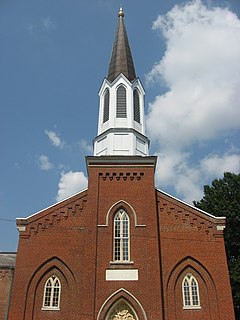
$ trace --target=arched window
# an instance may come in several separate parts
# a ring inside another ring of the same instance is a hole
[[[121,86],[118,87],[117,92],[117,100],[116,113],[116,117],[119,118],[125,118],[127,117],[126,102],[126,91],[125,87],[121,85]]]
[[[200,301],[199,294],[199,290],[197,281],[192,274],[187,274],[183,280],[182,286],[183,296],[183,303],[184,307],[188,308],[200,307]]]
[[[134,120],[139,123],[140,123],[140,104],[139,93],[137,89],[134,89],[133,93],[134,109]]]
[[[107,122],[109,119],[109,102],[110,96],[109,89],[106,89],[104,95],[104,101],[103,116],[103,123]]]
[[[127,214],[124,210],[120,209],[116,214],[114,218],[114,261],[121,262],[125,262],[129,261],[130,257],[130,240],[129,229],[130,225],[129,218]]]
[[[52,309],[59,309],[60,305],[60,301],[61,287],[60,280],[54,275],[53,275],[49,278],[48,278],[45,284],[44,290],[43,307],[43,308]]]

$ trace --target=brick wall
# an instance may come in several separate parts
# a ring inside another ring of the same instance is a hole
[[[87,190],[40,213],[27,219],[18,220],[20,235],[9,320],[31,320],[60,319],[105,320],[109,311],[120,297],[133,309],[139,320],[212,319],[233,320],[234,318],[222,231],[216,226],[225,224],[224,220],[214,218],[186,205],[155,189],[154,180],[155,157],[138,158],[90,157],[87,161],[89,177],[89,185]],[[128,214],[130,221],[130,263],[123,264],[113,263],[113,216],[120,209],[124,209]],[[44,283],[53,273],[60,279],[62,287],[60,311],[42,311]],[[182,285],[183,276],[188,272],[193,274],[198,280],[200,292],[201,308],[197,310],[183,310]],[[113,272],[120,270],[124,272],[129,269],[138,271],[138,280],[127,281],[123,280],[111,281],[106,279],[106,270]]]
[[[6,319],[7,310],[9,301],[9,297],[10,293],[11,285],[13,274],[13,269],[3,268],[0,267],[0,319],[2,320]]]

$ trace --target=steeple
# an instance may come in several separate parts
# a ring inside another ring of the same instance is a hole
[[[135,70],[132,57],[125,26],[124,21],[124,14],[121,6],[118,16],[119,17],[118,22],[115,38],[112,50],[111,60],[110,61],[107,79],[111,82],[120,74],[124,74],[129,81],[133,81],[136,77]]]
[[[118,24],[114,42],[112,52],[108,75],[104,80],[100,89],[99,94],[100,99],[99,108],[98,134],[94,141],[94,156],[138,156],[148,156],[148,151],[149,141],[145,134],[144,101],[145,92],[140,81],[136,76],[132,57],[125,27],[123,18],[124,14],[121,7],[118,16]]]

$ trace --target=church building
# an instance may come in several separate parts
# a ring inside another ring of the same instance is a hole
[[[149,155],[149,141],[145,131],[144,106],[144,88],[136,74],[124,22],[124,14],[121,8],[118,14],[118,23],[108,73],[101,86],[99,93],[99,115],[97,136],[94,140],[94,155],[85,157],[88,174],[88,188],[31,216],[16,219],[19,232],[19,242],[8,316],[10,320],[234,320],[234,314],[223,235],[225,224],[225,217],[216,217],[181,201],[155,187],[154,176],[157,158]]]

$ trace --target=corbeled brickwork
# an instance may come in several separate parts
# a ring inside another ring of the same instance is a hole
[[[51,207],[45,210],[40,212],[36,215],[31,216],[27,219],[17,219],[17,225],[20,232],[20,238],[28,238],[32,234],[36,234],[40,231],[44,231],[56,225],[62,221],[66,220],[70,217],[79,217],[84,209],[84,206],[87,201],[87,192],[83,192],[80,196],[78,195],[58,204]]]
[[[99,176],[103,179],[102,180],[110,179],[108,180],[113,180],[115,178],[117,180],[123,179],[125,182],[128,179],[133,180],[135,179],[140,180],[141,178],[144,174],[143,172],[128,172],[124,171],[126,172],[99,172]]]
[[[162,216],[164,216],[164,224],[160,226],[161,231],[170,231],[170,229],[178,231],[185,230],[191,231],[189,230],[201,231],[196,234],[204,233],[210,237],[212,236],[216,237],[220,236],[221,238],[223,235],[223,228],[217,228],[217,226],[225,226],[225,219],[220,218],[216,218],[208,214],[204,214],[199,210],[190,206],[185,205],[171,197],[167,197],[163,193],[159,192],[157,197],[158,205],[158,209]]]

